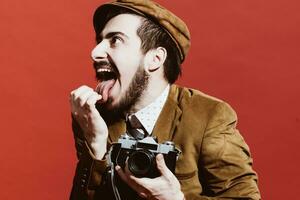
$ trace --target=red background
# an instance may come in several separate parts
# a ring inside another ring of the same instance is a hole
[[[234,107],[239,116],[239,128],[250,146],[254,160],[254,167],[259,175],[259,186],[264,199],[297,199],[299,172],[299,149],[300,109],[299,105],[300,89],[299,79],[300,75],[299,64],[300,28],[299,1],[293,0],[259,0],[243,1],[224,0],[220,1],[178,0],[160,2],[185,20],[189,27],[192,35],[192,45],[189,56],[183,66],[183,75],[178,83],[198,89],[227,101]],[[68,95],[71,90],[83,84],[95,87],[94,77],[89,53],[94,44],[94,37],[92,23],[92,15],[95,8],[104,1],[88,0],[63,0],[42,1],[36,0],[16,1],[2,0],[0,4],[1,37],[0,63],[1,69],[0,88],[1,110],[0,114],[1,128],[0,172],[0,199],[22,199],[39,200],[68,199],[76,161],[70,122]]]

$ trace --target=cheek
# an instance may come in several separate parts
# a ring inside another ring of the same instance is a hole
[[[137,70],[140,66],[141,62],[140,56],[133,56],[135,57],[128,55],[126,56],[122,55],[122,60],[120,57],[119,60],[120,62],[115,64],[119,67],[118,68],[120,75],[121,87],[126,89],[129,85]]]
[[[121,76],[120,79],[120,83],[121,89],[122,91],[126,91],[130,84],[135,74],[136,70],[136,69],[131,66],[132,67],[127,66],[129,67],[125,67],[124,70],[120,71]]]

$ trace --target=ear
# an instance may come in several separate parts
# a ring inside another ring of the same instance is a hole
[[[150,50],[146,53],[145,66],[145,71],[150,72],[150,73],[155,71],[162,67],[165,61],[167,56],[167,52],[165,48],[161,47],[158,47],[158,48]]]

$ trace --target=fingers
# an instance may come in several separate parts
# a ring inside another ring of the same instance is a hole
[[[143,198],[147,198],[149,193],[145,187],[143,187],[144,183],[143,181],[140,181],[140,179],[135,177],[131,174],[130,173],[127,167],[125,169],[125,173],[123,170],[120,166],[116,166],[115,168],[118,174],[122,180],[126,183],[133,189],[137,192],[137,194]]]
[[[86,86],[82,86],[72,91],[70,94],[69,101],[70,99],[71,109],[72,113],[76,115],[77,114],[79,109],[78,106],[78,97],[85,91],[90,91],[92,90],[88,87]]]
[[[77,106],[82,107],[84,107],[86,104],[87,99],[92,95],[94,94],[94,92],[90,90],[89,90],[82,92],[75,100],[75,101],[77,105]]]
[[[91,88],[87,86],[82,86],[77,89],[71,92],[70,97],[70,101],[72,113],[75,114],[80,113],[85,111],[83,110],[91,111],[95,106],[96,102],[102,98],[102,96],[97,93]]]
[[[133,187],[133,189],[137,189],[136,190],[138,189],[136,184],[134,184],[134,179],[135,177],[129,172],[128,167],[125,168],[125,172],[120,166],[116,166],[116,168],[115,168],[117,172],[123,181],[127,183]]]
[[[84,85],[74,90],[70,93],[70,99],[76,99],[83,93],[87,91],[93,91],[93,89],[87,86]]]
[[[141,197],[149,199],[172,199],[180,194],[181,195],[180,184],[176,178],[166,165],[164,161],[164,158],[162,154],[158,154],[156,157],[157,167],[160,172],[161,172],[161,176],[154,178],[138,178],[133,176],[129,171],[126,166],[124,171],[121,167],[117,166],[116,170],[120,178],[139,194]]]

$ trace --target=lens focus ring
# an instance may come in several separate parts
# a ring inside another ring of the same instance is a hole
[[[144,150],[139,150],[132,152],[129,156],[128,163],[128,167],[131,173],[138,177],[142,177],[149,173],[153,167],[155,156],[152,152],[142,149]]]

